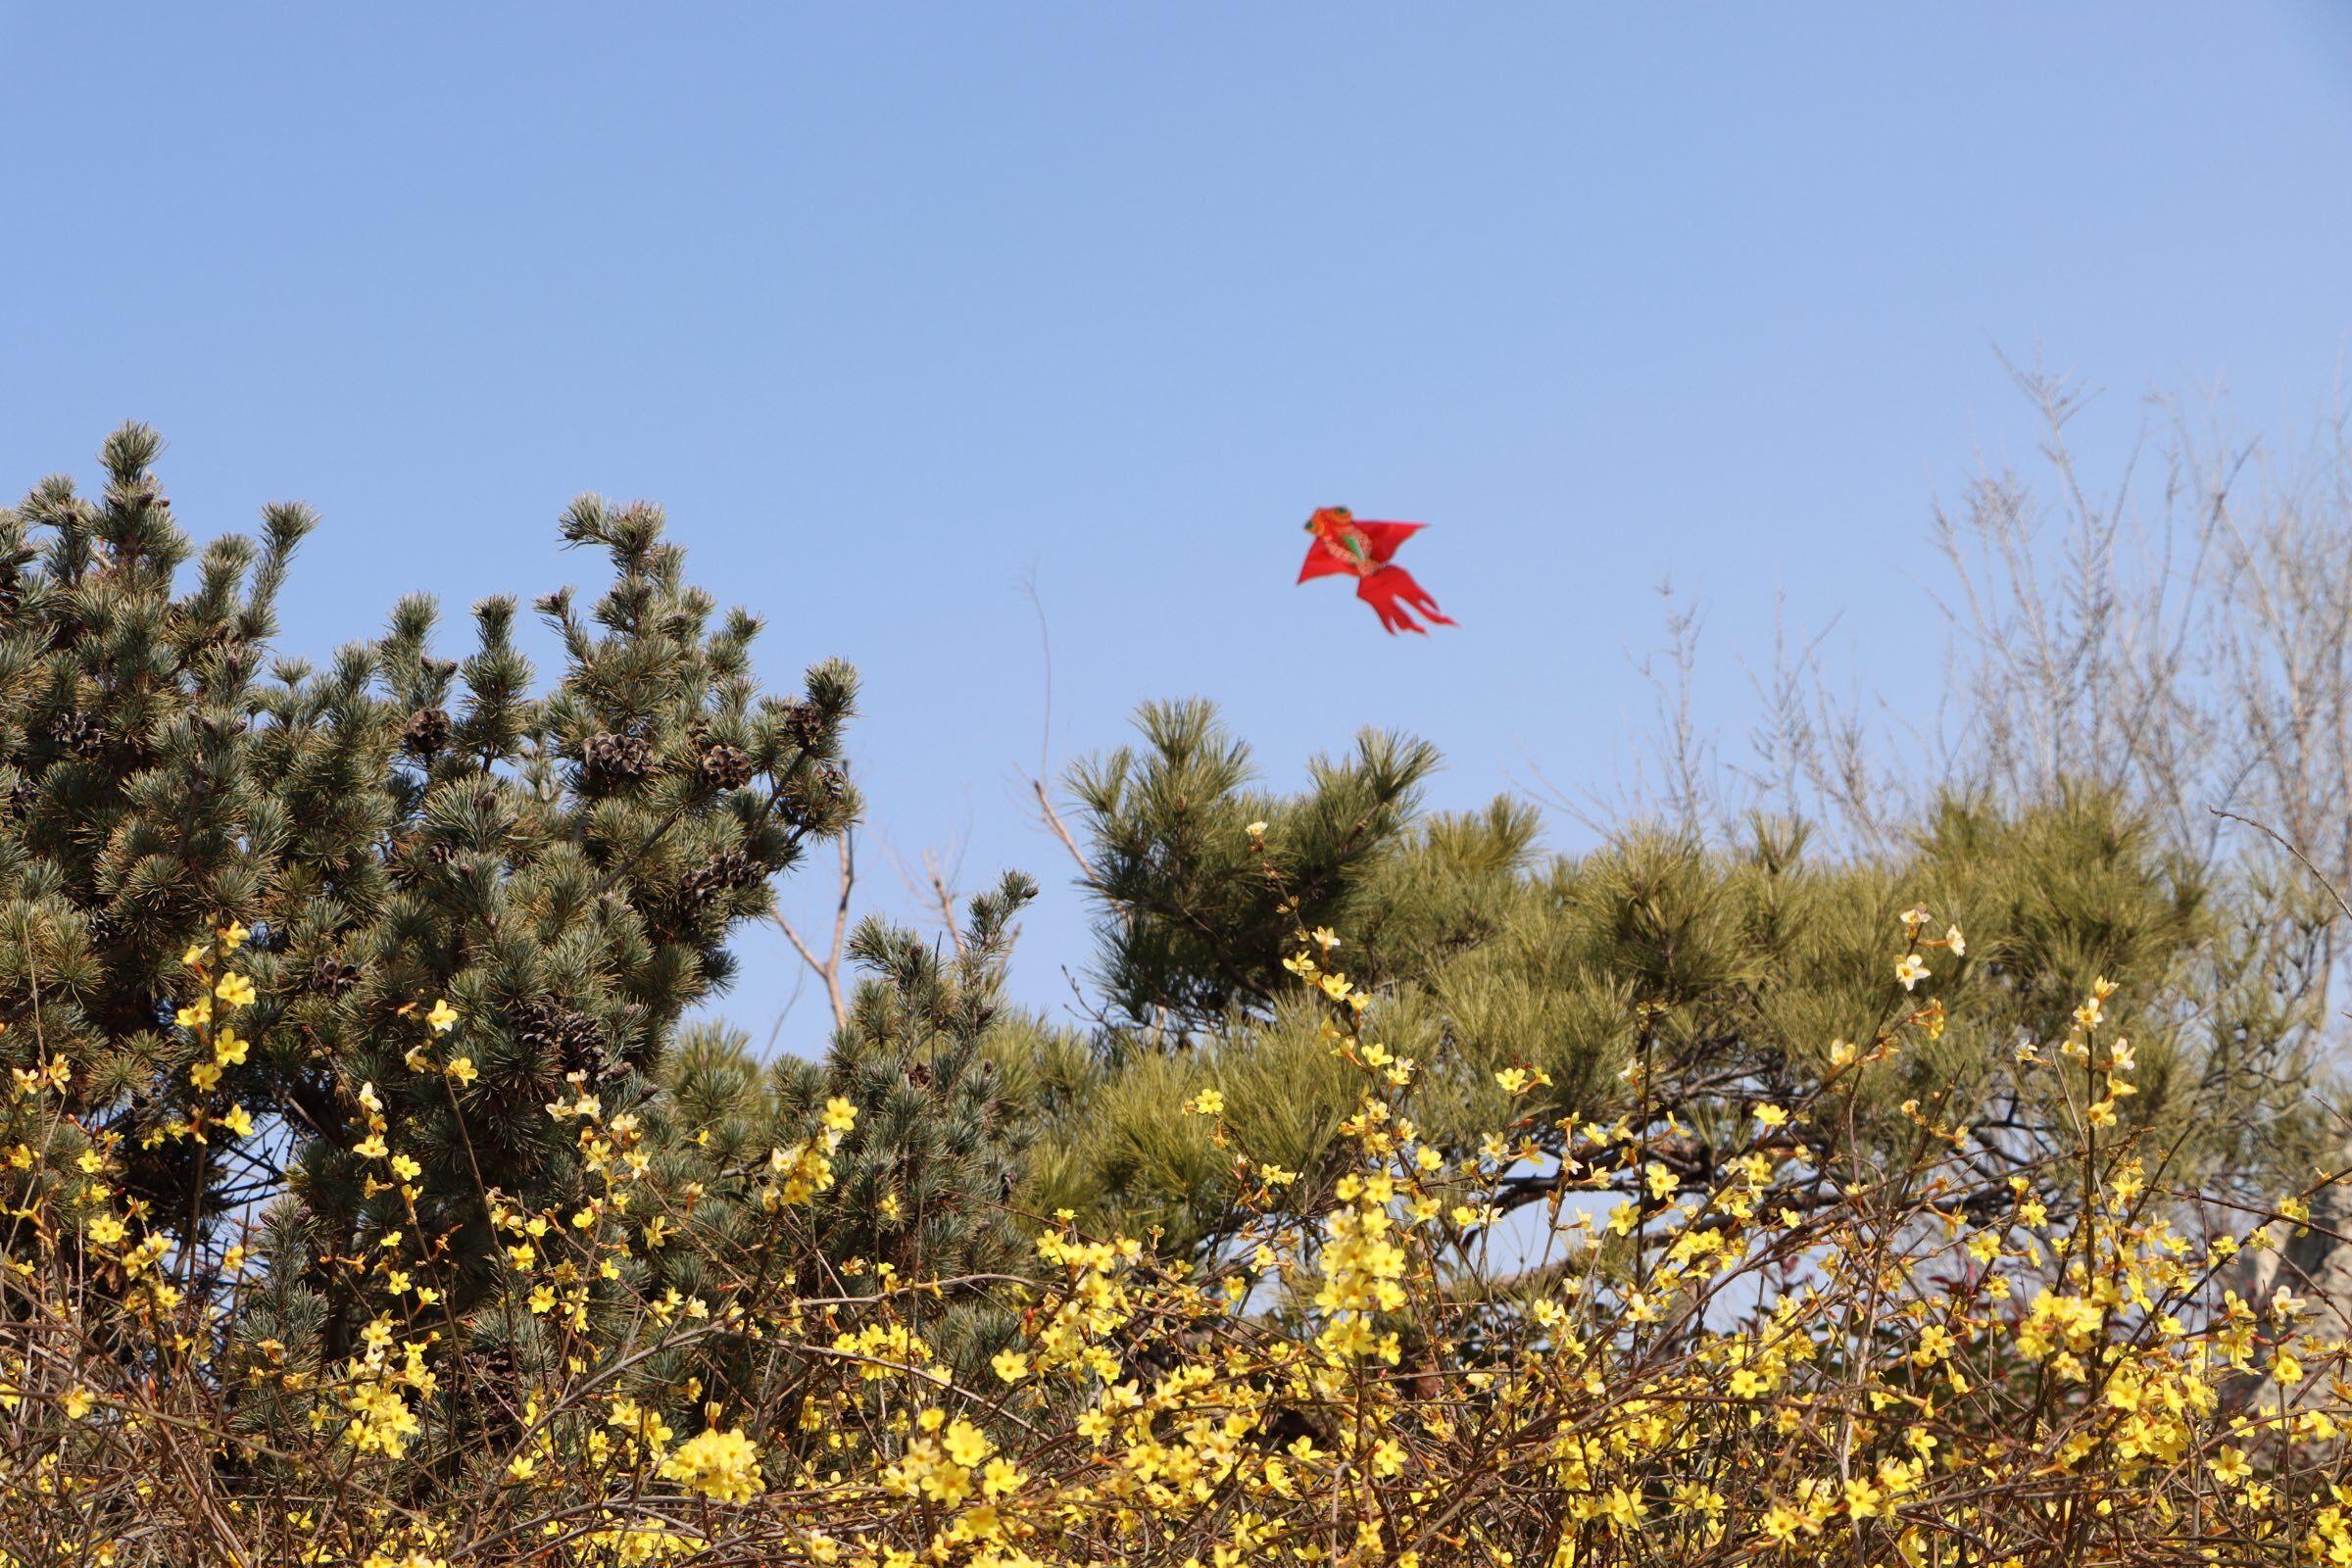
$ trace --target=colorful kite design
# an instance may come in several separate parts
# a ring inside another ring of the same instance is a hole
[[[1424,525],[1410,522],[1356,520],[1346,507],[1317,509],[1304,526],[1313,536],[1298,581],[1330,574],[1350,574],[1358,580],[1356,596],[1372,608],[1386,630],[1393,635],[1401,630],[1425,634],[1427,629],[1414,618],[1415,612],[1435,624],[1457,624],[1440,612],[1435,601],[1403,567],[1391,564],[1398,547]]]

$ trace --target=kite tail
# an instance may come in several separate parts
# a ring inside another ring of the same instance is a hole
[[[1356,596],[1372,607],[1385,629],[1392,635],[1400,630],[1426,634],[1426,628],[1412,617],[1415,612],[1432,623],[1449,625],[1457,624],[1440,612],[1435,601],[1402,566],[1390,564],[1360,578]]]

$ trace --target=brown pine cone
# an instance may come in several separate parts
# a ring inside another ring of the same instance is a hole
[[[705,784],[714,790],[738,789],[748,783],[753,775],[753,762],[749,754],[739,748],[722,742],[710,745],[703,750],[698,760],[698,768]]]
[[[636,735],[608,732],[600,732],[589,737],[583,745],[583,763],[587,782],[594,788],[605,789],[624,787],[643,779],[652,769],[654,758],[651,744]]]
[[[786,732],[795,745],[804,751],[813,751],[825,737],[826,726],[823,714],[813,702],[796,701],[788,705],[785,720]]]
[[[401,745],[409,752],[428,757],[447,747],[451,732],[451,718],[446,710],[438,708],[425,708],[416,711],[407,722],[403,732]]]
[[[83,759],[94,758],[104,751],[109,741],[105,727],[95,714],[77,710],[59,716],[51,726],[52,735],[63,748]]]
[[[537,996],[507,1009],[508,1032],[520,1043],[554,1062],[560,1072],[600,1071],[605,1063],[606,1054],[601,1030],[591,1017],[548,996]]]

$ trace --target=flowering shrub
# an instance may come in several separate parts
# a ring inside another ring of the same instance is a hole
[[[1890,963],[1905,1000],[1797,1102],[1754,1102],[1735,1156],[1697,1172],[1659,1158],[1673,1118],[1568,1119],[1547,1153],[1524,1116],[1466,1152],[1427,1137],[1414,1116],[1425,1065],[1381,1043],[1379,1002],[1343,973],[1340,935],[1300,929],[1286,965],[1319,1005],[1331,1069],[1354,1086],[1341,1161],[1315,1173],[1239,1162],[1250,1221],[1206,1261],[1161,1258],[1143,1241],[1041,1222],[1026,1270],[944,1277],[887,1259],[833,1259],[813,1220],[859,1123],[846,1099],[811,1105],[800,1136],[749,1160],[684,1164],[579,1074],[545,1123],[577,1156],[577,1189],[537,1207],[491,1188],[463,1219],[419,1206],[421,1168],[392,1111],[434,1083],[461,1121],[472,1063],[439,1048],[457,1009],[416,998],[397,1094],[356,1083],[371,1228],[296,1286],[250,1262],[243,1242],[177,1248],[115,1177],[124,1150],[69,1111],[64,1055],[17,1070],[0,1122],[0,1563],[326,1565],[1045,1564],[1959,1564],[2352,1562],[2342,1336],[2285,1290],[2253,1301],[2233,1291],[2241,1250],[2275,1249],[2309,1212],[2296,1198],[2219,1229],[2116,1108],[2134,1092],[2135,1057],[2094,986],[2063,1037],[2016,1048],[2070,1112],[2073,1148],[2017,1152],[1913,1099],[1900,1157],[1826,1152],[1860,1085],[1946,1024],[1943,1004],[1909,993],[1967,939],[1912,910]],[[185,956],[186,1104],[147,1135],[167,1145],[268,1137],[217,1088],[254,996],[233,923]],[[1011,1325],[981,1372],[958,1371],[935,1340],[948,1303],[977,1298]],[[1505,1195],[1549,1161],[1573,1179],[1506,1217]],[[1506,1097],[1532,1103],[1544,1074],[1524,1065],[1494,1075]],[[481,1222],[499,1239],[492,1256],[458,1256],[450,1238]],[[1639,1196],[1606,1208],[1576,1198],[1632,1172]],[[1209,1089],[1188,1106],[1221,1137],[1228,1096]],[[277,1211],[252,1221],[272,1236],[252,1257],[291,1255]]]

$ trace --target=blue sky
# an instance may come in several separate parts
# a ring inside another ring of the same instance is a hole
[[[2033,436],[1994,351],[2078,369],[2105,393],[2087,428],[2120,450],[2145,391],[2226,389],[2250,423],[2285,430],[2336,396],[2352,325],[2352,19],[2324,0],[2233,7],[2132,5],[1722,6],[151,7],[1,5],[0,490],[72,469],[125,416],[161,426],[177,512],[200,529],[247,526],[265,500],[306,498],[328,519],[299,561],[284,642],[312,654],[376,624],[400,590],[430,587],[450,606],[594,577],[554,546],[555,516],[581,490],[663,501],[703,581],[766,615],[769,677],[842,654],[867,681],[853,749],[872,806],[865,897],[909,908],[882,850],[959,849],[967,884],[1024,864],[1048,882],[1016,976],[1021,996],[1051,1004],[1087,956],[1086,910],[1024,804],[1023,773],[1117,742],[1137,702],[1189,693],[1217,698],[1278,781],[1368,723],[1417,730],[1449,756],[1438,802],[1465,806],[1516,782],[1606,788],[1649,701],[1627,657],[1657,642],[1661,579],[1704,602],[1715,654],[1703,716],[1739,723],[1738,657],[1766,655],[1775,594],[1876,678],[1930,688],[1939,634],[1918,581],[1931,501]],[[1387,639],[1341,584],[1293,585],[1305,512],[1325,503],[1430,522],[1409,563],[1462,625],[1429,639]],[[789,950],[762,930],[727,1010],[763,1036],[794,986]],[[804,1051],[821,1042],[821,1007],[805,998],[779,1038]],[[1023,580],[1044,603],[1054,646],[1051,734],[1039,637]],[[819,869],[789,900],[822,902]]]

